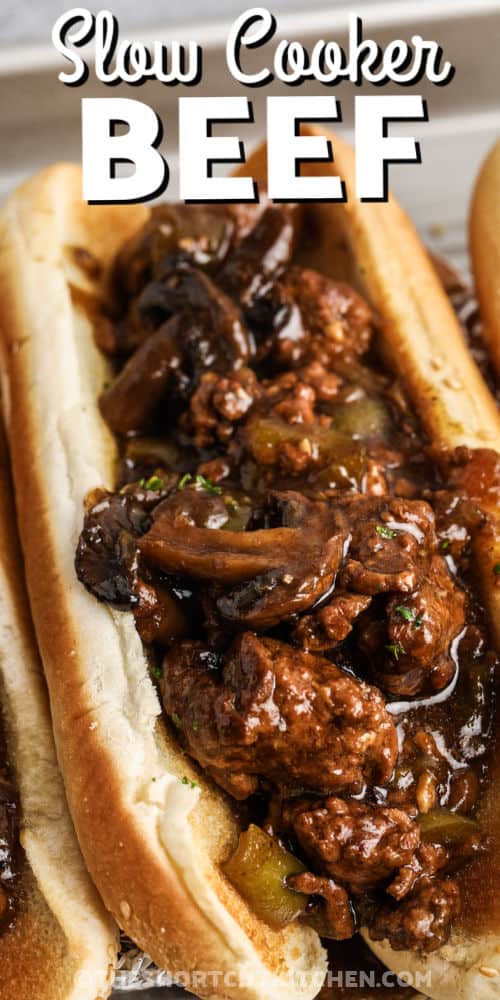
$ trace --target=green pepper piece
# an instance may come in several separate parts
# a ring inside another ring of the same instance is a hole
[[[478,824],[474,819],[445,809],[436,809],[420,815],[418,819],[422,832],[422,840],[427,843],[440,843],[448,846],[457,846],[464,842],[471,834],[480,833]]]
[[[282,927],[288,924],[305,909],[309,896],[293,891],[286,884],[287,877],[305,871],[304,865],[300,861],[282,847],[280,843],[255,825],[250,825],[246,831],[241,833],[236,851],[223,867],[224,872],[235,887],[247,901],[258,916],[274,927]]]

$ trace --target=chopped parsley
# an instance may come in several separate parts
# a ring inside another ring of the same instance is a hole
[[[139,484],[141,488],[148,490],[154,491],[163,489],[164,481],[162,478],[153,475],[148,479],[141,479]]]
[[[441,546],[440,546],[442,551],[446,551],[449,547],[450,543],[449,539],[445,539],[441,542]]]
[[[392,529],[385,525],[376,525],[376,531],[379,536],[385,539],[392,539],[396,534],[396,530]]]
[[[181,783],[184,785],[189,786],[194,789],[195,788],[199,787],[198,783],[196,781],[190,780],[187,776],[183,776],[182,780],[181,778]]]
[[[220,495],[222,492],[222,487],[218,486],[201,474],[197,474],[193,482],[193,477],[189,472],[183,475],[178,484],[178,489],[181,490],[185,489],[188,485],[193,484],[211,494]]]
[[[182,725],[181,720],[179,716],[176,712],[174,712],[171,717],[174,724],[177,728],[181,728]]]
[[[416,628],[421,626],[423,620],[421,615],[416,615],[414,609],[403,606],[397,606],[395,610],[405,621],[413,623],[413,626]]]
[[[500,574],[500,563],[496,563],[493,568],[493,571],[494,575],[499,576]]]
[[[395,643],[393,644],[389,644],[385,647],[389,653],[393,656],[396,661],[399,660],[400,655],[407,653],[403,646],[399,643]]]
[[[222,487],[218,486],[214,484],[208,479],[199,473],[196,477],[196,485],[202,488],[207,492],[218,495],[222,494]]]
[[[163,671],[161,666],[157,664],[153,664],[152,666],[151,664],[150,670],[152,674],[156,679],[161,680],[163,675]]]
[[[201,728],[201,726],[200,722],[195,720],[194,722],[193,720],[192,728],[194,732],[199,732]]]

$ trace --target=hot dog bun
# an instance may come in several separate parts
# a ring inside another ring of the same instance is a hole
[[[92,325],[83,303],[85,295],[106,295],[105,286],[75,267],[74,247],[91,251],[105,269],[119,246],[145,219],[148,211],[142,206],[86,206],[81,199],[81,171],[74,165],[52,166],[15,193],[4,210],[0,238],[0,294],[3,304],[1,327],[9,434],[11,440],[20,524],[34,618],[50,692],[56,741],[71,810],[88,868],[108,908],[133,940],[171,973],[196,974],[190,986],[200,995],[266,1000],[314,997],[319,989],[327,966],[319,939],[312,930],[295,926],[276,933],[255,917],[219,871],[218,862],[228,857],[237,842],[238,826],[232,807],[210,784],[195,774],[161,719],[160,707],[132,615],[115,613],[96,603],[77,582],[73,564],[85,494],[98,483],[113,485],[115,447],[98,413],[97,397],[108,374],[106,364],[93,342]],[[181,777],[196,778],[198,787],[182,784]]]
[[[116,958],[117,935],[86,872],[67,810],[62,780],[57,765],[46,690],[38,657],[23,584],[21,555],[17,543],[14,511],[9,487],[10,483],[3,432],[0,428],[0,702],[6,733],[9,762],[16,781],[21,811],[21,839],[24,852],[20,874],[19,903],[12,926],[0,933],[0,1000],[104,1000],[110,993]]]
[[[484,325],[484,336],[496,371],[500,376],[500,140],[498,140],[489,153],[482,166],[475,185],[470,211],[469,230],[471,257],[477,293]]]

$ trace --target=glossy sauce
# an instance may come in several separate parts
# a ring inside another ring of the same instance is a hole
[[[495,712],[497,658],[489,649],[483,612],[476,598],[465,540],[480,518],[473,505],[455,507],[454,499],[441,496],[446,484],[431,458],[400,384],[380,367],[376,341],[364,358],[338,358],[333,369],[343,384],[332,388],[331,399],[324,388],[316,403],[315,422],[296,420],[285,398],[286,412],[260,398],[238,444],[225,447],[201,436],[198,442],[179,414],[190,398],[186,386],[180,378],[172,395],[163,397],[140,429],[131,429],[120,437],[121,459],[116,488],[142,483],[142,494],[156,478],[177,477],[177,489],[208,483],[207,492],[221,495],[228,512],[214,524],[212,511],[203,526],[232,532],[273,528],[265,501],[270,490],[299,490],[307,497],[327,499],[343,491],[424,499],[435,508],[440,549],[450,572],[468,596],[467,622],[450,646],[454,669],[447,685],[436,693],[425,690],[415,698],[385,691],[388,708],[397,726],[400,752],[394,776],[387,786],[361,790],[357,799],[417,811],[430,840],[444,829],[456,854],[465,902],[461,919],[464,925],[478,927],[481,914],[484,924],[500,917],[500,908],[484,875],[499,854],[498,845],[477,835],[499,827],[500,810],[487,790],[496,788],[489,775]],[[167,573],[157,579],[168,587],[190,623],[190,637],[203,636],[200,585],[186,577],[174,578]],[[444,282],[471,342],[474,353],[490,380],[491,374],[479,342],[478,319],[468,302],[466,290],[449,271],[443,273]],[[355,631],[326,656],[353,676],[378,684],[370,656],[360,650]],[[347,968],[360,968],[366,948],[357,940],[332,947],[333,963],[349,961]],[[292,310],[286,328],[278,336],[278,351],[286,340],[299,351],[302,333]],[[208,372],[217,364],[218,345],[207,335],[197,343]],[[293,644],[296,616],[272,627],[271,637]],[[227,337],[242,350],[246,350],[237,322],[224,304]],[[152,352],[153,340],[143,354],[152,380],[165,377]],[[169,321],[152,336],[173,343],[177,333]],[[395,988],[371,990],[364,985],[362,996],[400,996]],[[361,993],[350,988],[339,991],[333,983],[321,996],[355,996]],[[162,299],[157,288],[146,291],[152,316]],[[253,365],[260,380],[274,376],[265,363]],[[214,668],[218,663],[220,634],[212,633]],[[138,413],[148,413],[148,395],[134,402]],[[464,857],[459,856],[471,830],[474,845]],[[101,326],[97,341],[104,345],[111,332]],[[332,596],[328,591],[311,610],[317,611]],[[293,405],[308,407],[305,389]],[[425,642],[425,624],[414,622]],[[255,817],[262,813],[262,803],[255,799]],[[116,358],[116,371],[121,372],[124,358]],[[402,613],[413,614],[401,598]],[[103,412],[112,425],[112,408]],[[396,524],[387,528],[394,533],[402,527]],[[372,609],[376,611],[378,596],[374,595]],[[401,997],[412,993],[403,988]]]

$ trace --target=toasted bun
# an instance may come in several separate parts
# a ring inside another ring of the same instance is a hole
[[[264,1000],[305,1000],[318,994],[327,966],[319,938],[312,930],[294,925],[283,931],[274,931],[257,919],[221,873],[220,864],[237,845],[238,827],[232,805],[190,766],[164,722],[132,615],[113,612],[90,596],[76,579],[73,562],[86,493],[100,483],[112,487],[114,447],[97,410],[97,397],[108,374],[105,362],[93,342],[92,325],[84,302],[105,294],[104,284],[76,267],[74,247],[89,250],[106,269],[121,242],[141,225],[148,213],[143,206],[89,206],[81,201],[81,170],[73,165],[57,165],[45,171],[16,192],[4,209],[0,232],[0,318],[7,415],[22,538],[33,614],[49,687],[56,741],[71,811],[87,865],[106,905],[132,939],[156,961],[201,996]],[[199,783],[195,788],[179,780],[185,775]]]
[[[397,370],[423,425],[438,451],[463,446],[500,450],[500,416],[487,387],[469,353],[455,314],[413,225],[392,196],[387,203],[360,203],[355,197],[354,151],[337,137],[332,138],[334,162],[329,165],[306,163],[302,167],[305,174],[330,172],[344,178],[349,200],[345,203],[312,205],[308,211],[316,219],[314,259],[307,262],[333,277],[346,279],[361,291],[376,309],[382,324],[382,347],[389,363]],[[420,988],[436,1000],[490,1000],[500,997],[500,795],[500,736],[493,751],[489,788],[482,809],[482,823],[497,847],[469,869],[461,879],[465,913],[447,945],[435,953],[419,958],[414,952],[392,950],[387,942],[374,942],[364,933],[368,945],[391,970],[421,975]],[[492,528],[478,538],[476,549],[477,574],[497,646],[500,650],[500,590],[495,585],[493,566],[500,561],[500,511]],[[265,182],[266,172],[265,148],[260,147],[241,171]],[[303,133],[324,134],[320,129],[306,128]],[[497,168],[500,173],[500,147],[497,149]],[[494,287],[500,288],[497,272]]]
[[[110,993],[116,958],[117,936],[85,869],[67,809],[62,780],[56,761],[47,696],[28,611],[23,581],[21,554],[17,546],[14,511],[11,499],[3,431],[0,431],[0,701],[5,723],[9,757],[19,793],[22,823],[21,837],[24,853],[20,878],[20,904],[12,927],[0,935],[0,1000],[97,1000],[104,1000]]]
[[[477,293],[484,325],[484,335],[496,372],[500,376],[500,139],[491,150],[483,164],[475,185],[470,211],[469,230],[471,257]]]

